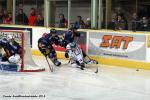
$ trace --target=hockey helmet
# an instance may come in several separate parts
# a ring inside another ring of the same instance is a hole
[[[50,32],[52,34],[56,34],[56,29],[51,29]]]
[[[70,47],[72,48],[76,48],[76,46],[77,46],[75,42],[71,42],[73,43],[70,43]]]
[[[71,32],[76,33],[78,28],[74,26],[73,26],[69,28],[69,31],[73,31]]]
[[[68,29],[72,31],[79,29],[73,26]]]
[[[13,35],[8,35],[7,38],[8,41],[11,42],[15,39],[14,38]]]

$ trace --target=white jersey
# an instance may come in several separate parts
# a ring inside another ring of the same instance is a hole
[[[73,47],[72,46],[71,47],[72,43],[69,43],[66,47],[66,48],[68,52],[69,57],[73,60],[78,61],[80,63],[84,63],[84,61],[83,58],[84,60],[82,50],[76,43],[75,45],[77,46]],[[73,41],[73,43],[74,43],[74,42]]]

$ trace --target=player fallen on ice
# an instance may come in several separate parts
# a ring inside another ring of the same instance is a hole
[[[1,65],[0,69],[2,70],[13,71],[17,71],[18,69],[19,64],[20,66],[20,61],[21,47],[19,44],[19,43],[16,42],[12,35],[8,35],[7,38],[4,38],[0,40],[0,46],[1,50],[3,47],[4,51],[4,54],[1,53],[0,56],[1,59],[0,60],[1,60],[0,65]]]
[[[61,62],[58,61],[56,52],[52,45],[55,44],[55,45],[59,45],[60,43],[60,39],[56,33],[56,30],[55,29],[51,29],[50,32],[51,33],[44,33],[40,39],[38,41],[38,47],[40,51],[45,57],[49,57],[51,61],[52,61],[54,65],[59,66],[61,65]]]
[[[80,37],[80,33],[78,31],[77,33],[77,28],[75,27],[73,27],[69,29],[68,32],[67,31],[64,35],[64,39],[65,43],[64,42],[66,49],[65,56],[66,58],[70,58],[71,65],[74,67],[78,67],[82,70],[84,70],[85,64],[98,64],[98,62],[89,58],[83,51],[77,43],[76,44],[77,40],[75,43],[75,37],[79,38]]]
[[[18,64],[20,60],[21,48],[19,44],[19,43],[16,42],[14,38],[10,35],[8,35],[8,39],[4,38],[1,40],[0,41],[0,47],[4,49],[5,52],[2,56],[2,62],[8,61],[10,63]]]

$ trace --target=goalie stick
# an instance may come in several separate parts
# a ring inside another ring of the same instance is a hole
[[[48,57],[45,57],[49,67],[50,71],[53,72],[53,67],[51,67],[49,62],[47,58]]]

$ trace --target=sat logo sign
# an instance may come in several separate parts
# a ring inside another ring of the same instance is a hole
[[[146,58],[146,39],[146,35],[140,34],[130,34],[114,32],[105,32],[101,31],[103,32],[93,32],[93,31],[88,33],[88,38],[89,38],[87,43],[88,47],[88,49],[87,53],[90,55],[94,55],[102,57],[121,58],[129,59],[140,60],[145,60]]]
[[[102,39],[102,43],[101,41],[100,46],[101,47],[108,48],[106,47],[112,48],[121,49],[121,44],[122,46],[123,44],[123,48],[122,49],[127,49],[129,44],[129,43],[133,41],[133,37],[127,36],[118,36],[114,35],[116,36],[110,35],[104,35]]]

